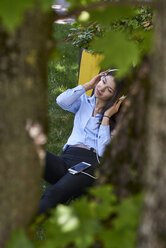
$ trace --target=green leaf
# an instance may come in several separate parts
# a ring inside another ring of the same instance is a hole
[[[57,216],[57,222],[61,228],[62,232],[69,232],[74,230],[78,228],[80,224],[80,222],[78,218],[74,213],[72,208],[71,208],[63,205],[59,205],[57,208],[57,212],[56,210]]]
[[[89,190],[92,195],[95,196],[99,197],[100,199],[105,200],[111,202],[116,202],[116,197],[114,193],[113,192],[113,186],[109,185],[105,185],[98,187],[94,187]]]
[[[126,225],[126,229],[122,230],[123,231],[118,231],[114,229],[107,230],[101,235],[104,246],[104,248],[133,248],[135,247],[136,235],[136,230],[132,231],[127,229],[128,228]]]
[[[13,232],[11,237],[9,241],[7,243],[6,248],[22,248],[20,247],[25,248],[34,248],[34,246],[31,242],[26,235],[24,230],[20,229],[22,230],[18,230]]]
[[[47,236],[46,241],[39,244],[39,248],[52,247],[62,247],[71,243],[75,244],[77,248],[88,248],[94,241],[95,234],[100,232],[101,226],[98,220],[93,217],[91,210],[91,208],[88,203],[87,199],[84,197],[73,202],[70,206],[58,205],[56,209],[52,211],[53,214],[46,223],[45,228],[47,231]]]
[[[54,2],[53,0],[40,0],[40,4],[42,9],[44,12],[51,11],[51,7]]]
[[[115,212],[115,204],[117,200],[116,201],[116,197],[113,193],[113,187],[109,185],[103,185],[105,186],[95,187],[90,189],[90,193],[97,198],[94,202],[93,200],[90,205],[93,210],[94,219],[95,218],[102,220],[103,220],[109,217],[110,214]]]
[[[18,0],[1,0],[0,3],[0,16],[4,25],[10,32],[14,30],[13,29],[21,23],[23,16],[24,11],[33,7],[35,0],[26,0],[22,1]]]
[[[80,1],[76,0],[68,0],[66,1],[70,3],[70,10],[73,10],[74,8],[83,7],[89,4],[96,3],[96,0],[78,0]]]
[[[136,227],[138,223],[139,218],[138,217],[140,212],[142,201],[141,202],[142,197],[143,196],[139,195],[138,196],[127,198],[124,200],[122,202],[118,207],[117,205],[117,213],[119,217],[114,224],[115,229],[122,229],[126,227],[126,226],[130,229],[132,229]]]
[[[112,224],[112,228],[109,230],[107,229],[103,231],[100,235],[101,239],[102,240],[104,244],[104,248],[122,248],[120,247],[127,248],[133,248],[135,247],[136,235],[139,222],[140,215],[142,208],[142,195],[139,195],[127,198],[117,205],[116,210],[116,215],[117,215]]]
[[[23,18],[24,12],[29,9],[31,9],[34,5],[36,1],[36,0],[13,0],[1,0],[0,3],[0,17],[2,20],[3,25],[6,27],[9,32],[11,32],[18,26],[19,26]],[[43,11],[47,11],[52,8],[51,7],[52,0],[40,0],[38,3],[39,9],[41,5],[41,7]]]
[[[91,247],[89,246],[92,245],[95,239],[95,235],[101,231],[101,226],[98,220],[92,219],[85,219],[87,220],[82,220],[80,227],[75,233],[74,243],[76,244],[76,247],[81,248]]]
[[[121,19],[126,17],[130,17],[134,15],[136,10],[129,6],[108,6],[106,7],[101,7],[95,10],[90,11],[90,21],[96,21],[103,25],[110,25],[112,22],[113,21]]]
[[[142,41],[143,39],[141,46],[141,50],[142,54],[149,53],[151,53],[154,49],[154,32],[151,30],[152,31],[142,32]]]
[[[95,51],[96,52],[102,52],[105,58],[102,62],[101,66],[104,68],[109,68],[113,65],[115,67],[119,69],[117,76],[123,77],[121,76],[123,76],[128,72],[131,67],[137,65],[140,60],[140,53],[137,45],[136,42],[127,39],[124,33],[120,32],[107,32],[104,37],[98,39],[93,41],[91,44],[91,49]]]

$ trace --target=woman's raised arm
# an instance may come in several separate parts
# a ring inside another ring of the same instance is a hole
[[[102,76],[104,76],[107,71],[103,71],[105,72],[102,72],[97,75],[88,82],[83,85],[83,86],[85,90],[86,91],[92,89],[94,89],[100,80]]]
[[[85,90],[82,85],[80,85],[72,89],[69,89],[59,95],[56,99],[57,104],[63,109],[69,111],[73,113],[76,113],[78,110],[80,106],[81,102],[80,96],[85,93]]]

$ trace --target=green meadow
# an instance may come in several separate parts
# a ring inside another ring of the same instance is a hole
[[[63,110],[57,105],[56,101],[56,97],[61,93],[67,89],[72,88],[76,86],[78,82],[78,76],[79,54],[79,49],[73,46],[71,42],[66,42],[65,40],[70,32],[71,24],[55,24],[55,31],[54,31],[56,51],[52,56],[48,68],[48,106],[49,126],[48,139],[46,147],[47,150],[58,155],[61,155],[63,145],[65,144],[71,132],[73,124],[73,119],[74,115],[73,114]]]

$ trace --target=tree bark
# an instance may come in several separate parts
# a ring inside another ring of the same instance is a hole
[[[131,86],[129,92],[131,92],[129,99],[124,104],[118,123],[117,133],[113,139],[112,143],[107,147],[100,172],[100,184],[109,183],[114,184],[115,192],[119,200],[123,199],[131,194],[135,194],[144,190],[145,194],[144,201],[144,206],[139,231],[137,248],[166,248],[166,192],[165,188],[166,182],[166,154],[165,150],[166,144],[166,68],[166,44],[165,40],[166,32],[166,24],[165,20],[166,12],[166,1],[160,0],[155,3],[157,8],[156,17],[155,51],[151,59],[151,63],[145,60],[135,73],[127,80]]]
[[[99,183],[102,184],[108,183],[114,185],[114,190],[119,200],[121,200],[129,195],[134,194],[141,192],[142,188],[142,174],[145,163],[146,156],[145,152],[146,140],[146,127],[147,109],[147,105],[149,97],[149,83],[150,67],[149,58],[147,57],[142,60],[141,65],[132,72],[131,72],[130,76],[124,79],[123,82],[128,95],[128,96],[123,105],[118,119],[118,123],[116,129],[116,133],[112,139],[111,144],[107,146],[102,163],[100,170]]]
[[[166,2],[163,0],[158,0],[156,3],[157,10],[156,17],[156,28],[155,51],[152,63],[151,86],[150,97],[148,109],[148,125],[147,148],[147,164],[145,172],[145,183],[146,187],[144,203],[144,210],[140,227],[139,243],[138,246],[140,248],[162,248],[166,247],[166,165],[166,154],[165,150],[166,144],[166,44],[165,40],[166,36],[166,24],[165,20],[166,12]]]
[[[47,122],[47,68],[48,58],[52,45],[52,39],[51,35],[52,31],[53,17],[52,13],[43,13],[39,6],[25,13],[23,23],[10,35],[1,24],[0,27],[0,54],[1,59],[0,66],[0,104],[1,108],[0,137],[1,142],[0,149],[1,153],[0,160],[0,236],[0,247],[4,247],[6,241],[9,237],[13,229],[27,226],[36,211],[40,195],[40,181],[42,169],[42,163],[44,156],[44,152],[41,146],[46,142]]]

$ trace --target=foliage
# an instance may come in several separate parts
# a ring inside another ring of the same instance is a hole
[[[22,247],[27,248],[34,248],[34,247],[33,243],[29,240],[24,230],[20,229],[21,230],[17,230],[13,232],[11,238],[7,243],[6,248],[18,248]]]
[[[124,248],[131,248],[135,247],[136,239],[136,235],[139,222],[139,218],[141,209],[141,195],[131,197],[127,198],[121,202],[121,203],[116,206],[116,210],[117,218],[113,219],[112,227],[109,229],[107,228],[101,235],[101,240],[102,240],[104,244],[104,248],[115,248],[113,247],[119,248],[123,247]]]
[[[102,2],[102,0],[78,0],[80,1],[74,0],[67,0],[67,2],[70,2],[70,10],[77,8],[87,6],[85,5],[92,4],[98,2]]]
[[[48,1],[42,0],[37,0],[39,1],[33,0],[26,0],[22,1],[18,0],[13,1],[9,0],[1,0],[0,3],[0,20],[6,28],[7,30],[11,32],[14,31],[15,28],[21,24],[23,17],[24,12],[34,7],[36,2],[38,3],[38,10],[41,6],[41,10],[46,11],[48,11],[50,8],[52,1],[53,0],[46,0]]]
[[[145,53],[150,52],[152,45],[152,40],[153,16],[153,12],[150,8],[144,7],[140,8],[136,8],[117,6],[106,7],[108,8],[101,7],[94,10],[89,11],[89,17],[87,23],[75,24],[74,25],[69,36],[73,41],[73,45],[79,47],[83,47],[91,51],[96,52],[100,52],[104,54],[105,58],[101,65],[104,70],[113,64],[113,65],[120,69],[119,72],[119,76],[123,76],[129,71],[130,67],[136,66],[140,61],[142,57]]]
[[[124,33],[120,32],[107,32],[101,41],[101,39],[99,39],[94,41],[91,45],[92,49],[96,49],[94,51],[101,52],[108,55],[106,56],[102,63],[102,67],[107,68],[108,66],[108,68],[113,64],[115,68],[119,68],[120,69],[118,73],[120,77],[121,76],[125,75],[131,66],[134,66],[138,64],[140,58],[138,49],[135,42],[129,41],[126,37]],[[104,42],[104,47],[103,45]]]
[[[72,44],[76,47],[78,47],[88,49],[89,47],[89,43],[94,39],[98,37],[101,37],[104,31],[104,29],[100,24],[94,23],[90,23],[92,24],[82,26],[81,24],[75,23],[74,23],[72,27],[68,36],[68,40],[72,40]]]
[[[136,240],[136,231],[138,227],[139,219],[142,203],[142,197],[139,195],[127,198],[120,203],[119,204],[113,192],[113,188],[109,185],[99,186],[101,187],[92,188],[90,191],[91,196],[89,200],[86,196],[71,202],[70,206],[58,205],[57,208],[51,211],[51,216],[44,222],[43,227],[46,233],[46,239],[31,242],[21,230],[17,236],[13,235],[12,238],[8,244],[7,248],[14,248],[18,247],[17,244],[25,244],[24,247],[31,248],[62,248],[71,245],[77,248],[88,248],[97,242],[101,243],[103,248],[130,248],[134,247]],[[40,220],[37,223],[39,226]],[[32,229],[35,229],[34,225]]]
[[[97,21],[104,26],[108,27],[107,28],[111,25],[113,21],[118,21],[128,17],[129,18],[133,18],[131,17],[135,16],[136,10],[135,8],[128,6],[122,6],[118,5],[120,6],[111,6],[103,7],[105,6],[89,11],[89,21]]]
[[[81,23],[75,22],[70,30],[69,36],[67,36],[71,38],[67,40],[72,40],[74,46],[88,49],[90,45],[91,41],[92,41],[98,37],[103,37],[104,33],[108,28],[106,30],[105,25],[111,24],[109,26],[109,31],[125,31],[132,38],[136,40],[141,44],[142,39],[139,38],[141,37],[134,35],[138,32],[138,30],[140,35],[140,30],[143,31],[148,31],[153,29],[153,11],[149,8],[145,7],[139,8],[134,12],[135,16],[131,15],[132,12],[130,8],[126,13],[125,11],[122,7],[117,10],[121,12],[119,13],[118,17],[118,20],[115,20],[116,16],[114,15],[118,12],[114,12],[115,7],[105,10],[109,13],[106,16],[104,11],[103,9],[99,11],[96,10],[91,12],[90,18],[91,22],[83,23]],[[100,23],[96,23],[96,16],[98,20],[99,18]],[[126,17],[127,13],[132,16],[127,18]],[[110,9],[112,12],[111,19],[110,17]],[[99,16],[101,16],[100,20]],[[118,8],[117,6],[116,9]]]
[[[153,13],[152,9],[145,7],[141,7],[143,8],[138,8],[135,12],[135,16],[134,16],[131,18],[125,18],[121,19],[118,21],[113,21],[112,25],[111,25],[113,30],[118,31],[127,31],[131,33],[135,31],[137,29],[141,29],[145,31],[151,30],[153,27]]]
[[[45,222],[44,226],[46,233],[47,238],[45,242],[37,242],[37,247],[49,247],[52,242],[52,246],[57,247],[61,247],[65,246],[69,244],[74,244],[75,247],[82,248],[88,247],[94,243],[96,235],[99,235],[103,230],[101,222],[107,218],[114,210],[114,206],[116,199],[112,193],[112,188],[109,186],[105,186],[102,188],[97,188],[95,193],[95,189],[91,190],[92,194],[99,200],[93,201],[94,200],[89,201],[87,197],[83,197],[72,202],[69,206],[59,205],[56,209],[52,211],[52,216]],[[103,204],[102,211],[101,208],[101,204]]]

